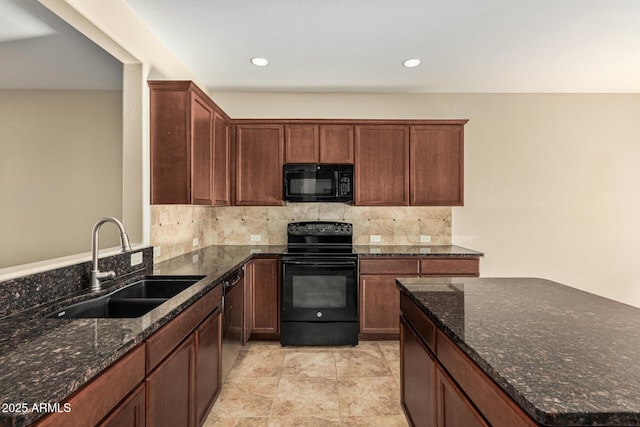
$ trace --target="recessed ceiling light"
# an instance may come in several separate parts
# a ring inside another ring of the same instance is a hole
[[[267,59],[259,57],[254,57],[250,59],[250,62],[254,65],[261,67],[263,67],[269,65],[269,61]]]
[[[407,59],[402,62],[402,65],[407,68],[411,68],[419,66],[421,64],[421,60],[416,58],[410,58],[412,59]]]

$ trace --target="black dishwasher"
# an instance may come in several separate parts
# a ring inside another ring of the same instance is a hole
[[[222,348],[222,371],[221,382],[224,383],[236,360],[240,352],[242,347],[244,312],[244,267],[233,274],[223,282],[223,315]]]

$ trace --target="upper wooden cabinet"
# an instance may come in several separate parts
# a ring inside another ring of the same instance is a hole
[[[353,125],[347,125],[290,124],[285,124],[285,163],[312,163],[335,164],[352,164],[354,160],[353,135]]]
[[[404,125],[364,125],[355,127],[355,205],[380,205],[397,206],[409,204],[409,127]]]
[[[214,197],[213,204],[217,206],[227,206],[231,204],[230,191],[230,124],[228,119],[217,111],[214,111],[213,120],[214,150],[213,161],[213,193]]]
[[[283,205],[282,195],[283,187],[282,177],[283,163],[283,126],[279,125],[257,124],[237,124],[236,132],[236,205]]]
[[[457,125],[443,126],[433,125],[431,126],[411,126],[410,135],[410,204],[428,206],[463,206],[463,125]]]
[[[319,125],[291,124],[293,125],[285,125],[285,163],[319,163]]]
[[[228,152],[229,140],[229,119],[202,90],[190,81],[149,81],[150,95],[151,182],[151,204],[229,204]]]

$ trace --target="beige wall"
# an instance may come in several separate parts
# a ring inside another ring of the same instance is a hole
[[[122,97],[120,91],[65,91],[1,90],[0,98],[0,268],[90,251],[91,229],[94,223],[103,216],[122,216]],[[118,244],[118,233],[104,232],[101,247],[114,246]]]
[[[213,93],[214,100],[233,117],[414,118],[469,118],[465,131],[465,207],[453,208],[452,238],[455,243],[485,252],[480,266],[482,276],[533,276],[547,278],[640,307],[640,278],[634,268],[640,258],[640,190],[640,94],[318,94],[224,93]]]
[[[431,244],[451,244],[451,208],[443,207],[364,207],[347,205],[339,203],[290,203],[285,206],[277,207],[218,207],[159,205],[152,206],[151,242],[161,252],[154,260],[158,262],[211,244],[238,245],[286,245],[286,227],[289,222],[300,221],[315,221],[319,220],[348,222],[354,224],[354,244],[369,245],[371,235],[378,235],[382,240],[374,245],[420,245],[420,235],[428,235],[431,239]],[[260,236],[260,242],[251,241],[251,235]],[[198,238],[198,247],[193,246],[193,238]]]

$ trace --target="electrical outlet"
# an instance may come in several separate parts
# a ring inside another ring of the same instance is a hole
[[[142,252],[139,252],[131,254],[131,262],[130,264],[132,267],[140,264],[143,262],[143,254]]]
[[[370,242],[373,243],[380,243],[381,241],[381,236],[379,235],[370,235]]]
[[[199,244],[199,238],[195,237],[197,238],[193,238],[192,245],[193,243],[193,247],[197,247]]]
[[[199,259],[199,255],[198,254],[194,254],[192,258],[192,263],[197,263]]]
[[[430,243],[431,241],[431,236],[429,235],[420,235],[420,243]]]
[[[253,242],[260,242],[261,240],[261,235],[259,234],[251,234],[250,237],[250,241]]]
[[[156,246],[154,247],[153,248],[153,257],[156,258],[161,256],[161,248],[160,246]]]

